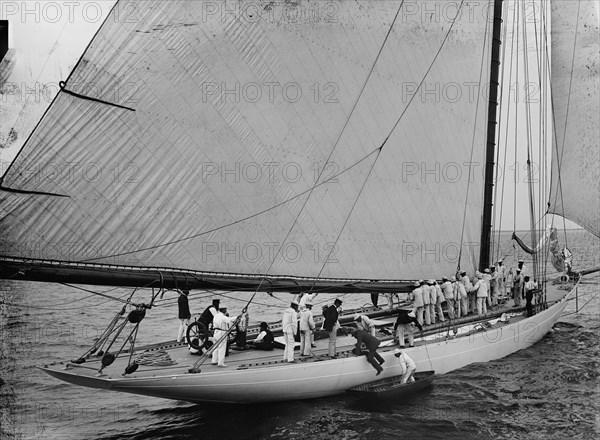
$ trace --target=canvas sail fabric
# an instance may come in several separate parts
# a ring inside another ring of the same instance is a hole
[[[551,204],[549,211],[565,217],[577,223],[595,235],[600,237],[600,127],[598,120],[600,113],[600,48],[599,13],[596,2],[590,1],[566,0],[553,2],[551,11],[552,27],[552,50],[551,83],[554,109],[555,139],[552,153]]]
[[[477,265],[483,198],[483,174],[487,101],[477,99],[488,92],[492,3],[479,2],[462,11],[444,43],[458,6],[456,2],[412,4],[401,12],[385,44],[387,33],[401,2],[343,1],[278,3],[259,2],[260,8],[245,9],[242,2],[143,1],[117,4],[68,79],[65,89],[106,102],[97,102],[61,92],[3,179],[3,188],[61,195],[66,197],[0,191],[1,255],[231,273],[362,279],[410,279],[453,275],[463,236],[462,267],[471,271]],[[423,87],[411,102],[411,93],[425,77]],[[384,149],[377,151],[391,131]]]

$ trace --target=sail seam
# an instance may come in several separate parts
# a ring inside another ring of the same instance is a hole
[[[131,111],[135,112],[136,110],[132,108],[100,99],[87,96],[71,91],[66,88],[66,84],[64,81],[60,81],[59,84],[61,91],[72,96],[82,99],[100,103]]]
[[[3,184],[3,180],[4,179],[0,178],[0,191],[3,191],[13,193],[31,195],[39,195],[59,197],[70,198],[70,196],[62,194],[53,193],[37,191],[24,190],[4,187]]]

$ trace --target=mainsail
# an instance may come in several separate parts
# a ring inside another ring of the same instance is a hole
[[[600,112],[600,83],[598,79],[600,68],[600,54],[598,49],[600,17],[596,1],[583,1],[556,1],[552,3],[552,58],[551,79],[555,131],[552,155],[552,169],[550,211],[574,221],[595,235],[600,237],[600,126],[598,119]]]
[[[455,272],[460,254],[462,268],[475,270],[479,258],[486,128],[486,97],[490,62],[493,1],[473,3],[437,2],[435,7],[399,1],[201,2],[159,0],[117,3],[76,66],[49,109],[2,180],[0,192],[0,255],[7,257],[196,270],[214,273],[391,280],[447,276]]]

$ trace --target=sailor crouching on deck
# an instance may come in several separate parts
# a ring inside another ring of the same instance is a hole
[[[394,352],[395,357],[397,357],[402,371],[401,372],[402,376],[401,383],[414,382],[415,380],[413,376],[416,369],[416,364],[403,350],[399,349],[395,349]]]
[[[216,365],[219,367],[228,367],[224,362],[227,348],[228,339],[227,335],[229,330],[238,317],[228,317],[226,313],[228,309],[224,307],[219,309],[218,313],[215,315],[213,320],[214,334],[215,341],[222,340],[212,353],[212,365]]]
[[[378,375],[384,370],[381,366],[384,362],[384,360],[376,351],[380,344],[380,341],[364,330],[359,330],[351,327],[348,331],[357,341],[355,349],[353,351],[356,356],[362,355],[362,344],[364,343],[368,351],[366,356],[368,361],[377,371],[376,375]]]
[[[353,317],[353,321],[357,326],[359,330],[363,330],[369,333],[375,337],[376,335],[376,330],[375,325],[366,315],[355,314]]]
[[[394,335],[397,335],[398,343],[399,341],[400,348],[404,348],[405,340],[405,335],[408,335],[409,346],[412,347],[414,346],[414,324],[418,327],[420,331],[423,331],[423,328],[416,318],[414,311],[400,310],[398,317],[394,326]]]
[[[283,361],[287,360],[288,363],[294,363],[294,356],[295,336],[297,332],[298,324],[298,304],[296,301],[292,301],[290,307],[285,310],[282,319],[282,327],[285,343],[285,347],[283,357]]]

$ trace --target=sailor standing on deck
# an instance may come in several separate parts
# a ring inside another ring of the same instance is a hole
[[[221,367],[228,367],[224,362],[227,348],[229,330],[234,322],[242,315],[231,317],[226,316],[227,308],[224,307],[219,309],[213,320],[214,338],[218,345],[214,350],[212,356],[212,364]]]
[[[431,279],[427,281],[427,288],[429,289],[430,301],[429,307],[430,309],[430,320],[431,324],[436,324],[436,314],[437,296],[437,292],[435,286],[435,280]]]
[[[413,310],[416,314],[416,318],[420,325],[423,325],[423,311],[424,307],[423,294],[423,288],[420,281],[415,281],[414,286],[416,288],[412,291],[411,295],[413,302]]]
[[[476,301],[477,303],[476,295],[472,291],[473,286],[465,270],[460,273],[460,280],[465,288],[468,295],[468,308],[467,313],[473,313],[476,309]]]
[[[488,294],[486,299],[487,307],[491,307],[492,303],[491,298],[491,290],[490,286],[491,276],[490,269],[485,267],[483,275],[482,273],[482,278],[486,283],[488,286]]]
[[[497,286],[499,293],[499,297],[504,298],[506,295],[506,268],[503,264],[503,260],[499,259],[496,264],[496,271],[498,275],[497,278]]]
[[[397,357],[401,368],[401,375],[402,373],[401,383],[414,382],[415,380],[413,376],[416,369],[416,364],[403,350],[399,349],[394,349],[394,356]]]
[[[308,302],[312,303],[314,300],[318,295],[318,293],[307,293],[301,297],[299,304],[299,308],[301,312],[304,308],[306,308],[306,303]],[[316,347],[315,343],[314,342],[314,332],[310,332],[310,341],[311,347]]]
[[[487,313],[486,301],[488,296],[488,286],[483,276],[480,272],[476,272],[476,276],[478,279],[474,286],[472,287],[471,292],[475,293],[477,300],[477,312],[479,315]]]
[[[516,275],[514,278],[513,282],[512,295],[513,293],[514,306],[519,307],[521,306],[521,300],[523,293],[524,278],[523,277],[520,269],[516,269]]]
[[[434,286],[437,299],[436,300],[436,309],[438,317],[440,322],[445,322],[445,318],[443,313],[442,304],[444,302],[445,298],[441,287],[437,282],[436,280],[432,280],[434,281]]]
[[[178,317],[180,322],[176,341],[180,343],[185,335],[185,332],[189,324],[189,320],[191,317],[188,300],[189,290],[181,290],[178,300]]]
[[[431,292],[429,288],[430,286],[424,281],[420,284],[423,292],[424,314],[424,325],[431,325],[431,313],[430,315],[431,309],[430,307],[431,303],[431,299],[430,294]]]
[[[448,279],[445,275],[442,279],[442,283],[441,287],[443,294],[445,300],[447,305],[447,312],[450,320],[455,318],[455,295],[452,283]]]
[[[498,274],[496,270],[496,266],[492,265],[490,268],[490,275],[491,277],[489,281],[491,298],[491,306],[498,306]]]
[[[308,301],[304,301],[304,307],[300,311],[300,347],[301,355],[306,356],[310,356],[311,352],[311,336],[315,328],[315,324],[311,309],[312,309],[312,302]]]
[[[341,309],[342,301],[338,298],[336,298],[333,305],[330,306],[324,311],[325,319],[323,327],[329,334],[329,340],[328,355],[333,358],[336,358],[337,353],[336,349],[337,335],[337,331],[340,326],[338,319]]]
[[[468,296],[467,292],[463,283],[454,277],[451,277],[456,281],[454,281],[456,300],[458,304],[457,309],[457,317],[464,316],[468,315]]]
[[[298,318],[297,314],[298,308],[298,304],[296,301],[292,301],[289,308],[287,308],[284,312],[282,320],[282,327],[285,343],[285,347],[283,355],[283,361],[287,360],[288,363],[295,363],[294,356],[295,336],[297,332],[298,322]]]
[[[527,316],[530,317],[534,315],[532,303],[533,295],[534,291],[537,287],[537,282],[531,281],[529,276],[524,276],[524,291],[526,300],[526,304]]]

